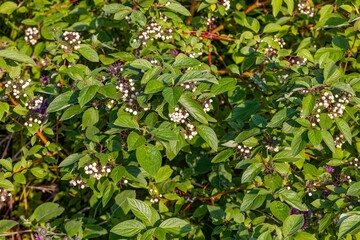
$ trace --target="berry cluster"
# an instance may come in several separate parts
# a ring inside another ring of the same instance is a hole
[[[223,5],[221,6],[225,6],[224,7],[227,12],[230,8],[230,0],[218,0],[218,4]]]
[[[36,44],[39,37],[39,32],[37,28],[35,27],[30,27],[25,30],[25,40],[26,42],[30,42],[30,44],[34,45]]]
[[[272,39],[279,44],[280,48],[284,48],[286,44],[284,39],[283,38],[279,38],[275,37]]]
[[[358,158],[354,158],[354,160],[352,161],[347,162],[348,165],[353,166],[359,169],[360,169],[360,163]]]
[[[63,34],[63,40],[66,42],[63,44],[61,44],[61,47],[64,51],[69,52],[73,50],[71,49],[78,50],[80,47],[80,42],[81,44],[80,38],[80,34],[77,32],[71,32],[65,31]]]
[[[336,148],[341,148],[344,142],[344,138],[343,134],[339,134],[335,136],[334,137],[334,141]]]
[[[169,115],[170,120],[176,123],[185,123],[187,118],[189,117],[189,113],[185,110],[179,109],[180,108],[175,108],[175,112],[174,112],[170,114]]]
[[[217,20],[213,17],[210,17],[212,18],[202,16],[202,18],[206,21],[206,25],[209,26],[213,27],[214,26],[214,22]]]
[[[341,117],[342,116],[345,109],[345,104],[349,103],[349,99],[350,95],[345,95],[341,96],[337,94],[333,95],[331,91],[325,91],[320,97],[320,98],[316,104],[316,111],[319,113],[325,110],[330,118],[333,119],[337,117]]]
[[[181,83],[180,86],[183,87],[184,90],[189,90],[187,91],[195,92],[197,90],[197,86],[196,82],[192,81],[188,81],[188,82]]]
[[[123,68],[123,64],[121,62],[117,62],[117,63],[110,65],[107,70],[108,74],[112,77],[120,77],[119,74],[120,71],[121,73],[124,69]]]
[[[42,86],[47,86],[49,84],[50,80],[51,79],[47,76],[43,75],[42,77],[41,75],[41,79],[40,77],[42,84]]]
[[[0,208],[4,201],[5,202],[6,202],[8,198],[12,196],[13,195],[6,190],[1,188],[0,189]]]
[[[286,74],[278,75],[277,76],[278,80],[279,78],[279,83],[282,84],[283,84],[285,80],[289,77],[289,74],[285,73]]]
[[[209,112],[211,109],[211,103],[214,101],[211,99],[206,99],[202,104],[202,105],[204,112]]]
[[[49,104],[48,105],[47,99],[45,99],[41,96],[37,96],[32,99],[28,101],[25,105],[29,110],[31,110],[28,114],[28,121],[23,124],[26,126],[32,127],[32,123],[34,122],[40,124],[41,124],[43,120],[47,117],[46,110]]]
[[[138,115],[137,108],[138,108],[136,99],[139,94],[140,93],[136,91],[135,84],[135,80],[133,79],[128,79],[121,76],[117,78],[119,79],[118,84],[115,89],[119,90],[122,94],[122,99],[123,103],[126,106],[125,111],[130,113],[134,115]]]
[[[267,46],[269,47],[265,48],[265,57],[266,55],[265,63],[269,63],[271,61],[275,61],[276,59],[277,54],[278,56],[278,50],[272,47],[273,46]]]
[[[84,189],[86,187],[85,183],[80,179],[77,178],[70,180],[69,184],[72,186],[77,187],[80,189]]]
[[[94,163],[87,165],[84,167],[85,173],[86,174],[91,176],[99,180],[102,176],[111,172],[111,168],[107,166],[101,166],[101,165],[94,162]]]
[[[201,51],[199,52],[193,52],[189,53],[189,57],[193,58],[197,58],[203,55],[203,52]]]
[[[314,17],[315,11],[316,10],[312,7],[308,5],[308,0],[304,0],[306,1],[299,1],[299,3],[297,5],[299,12],[303,14],[308,15],[311,17]]]
[[[307,61],[307,59],[306,58],[302,58],[295,56],[297,57],[292,57],[289,61],[290,64],[293,65],[298,65],[302,66],[306,65]]]
[[[4,86],[7,88],[11,95],[13,95],[16,99],[20,99],[21,91],[23,91],[30,86],[31,79],[29,79],[26,81],[21,79],[19,80],[14,80],[10,81],[10,80],[5,83]],[[25,93],[22,94],[25,97],[28,95]]]
[[[198,134],[195,127],[191,122],[187,121],[189,114],[186,110],[180,109],[177,106],[175,109],[175,112],[169,114],[169,117],[172,122],[178,123],[185,124],[185,139],[187,139],[191,140],[195,136]]]
[[[158,23],[154,21],[151,21],[140,33],[137,38],[136,38],[132,41],[136,42],[140,42],[142,45],[146,45],[148,41],[156,40],[160,40],[164,41],[172,39],[172,35],[173,31],[172,29],[163,29],[163,27]]]
[[[247,159],[251,157],[252,151],[252,147],[248,147],[244,145],[238,144],[236,148],[236,152],[238,156],[239,159]]]
[[[186,131],[185,135],[185,139],[190,139],[188,140],[194,139],[192,138],[198,134],[194,125],[190,123],[187,123],[186,126],[185,132]]]
[[[151,195],[150,201],[151,203],[155,203],[159,202],[159,201],[163,196],[162,194],[158,194],[158,191],[155,189],[150,189],[149,191],[152,196]]]
[[[281,138],[280,137],[272,136],[274,137],[268,136],[266,136],[263,142],[264,145],[266,149],[267,149],[272,152],[279,152],[280,148],[280,147],[281,146],[277,145],[281,140]]]

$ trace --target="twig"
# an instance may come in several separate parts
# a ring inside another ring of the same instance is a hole
[[[6,146],[5,149],[4,149],[1,157],[2,159],[6,157],[8,148],[9,148],[12,138],[14,133],[11,133],[11,134],[8,141]]]
[[[352,50],[354,47],[355,43],[357,39],[358,31],[356,31],[353,43],[350,50],[348,52],[347,57],[350,58],[348,57],[352,56]],[[346,73],[346,71],[348,64],[348,60],[347,60],[344,67],[344,73]]]
[[[267,0],[263,2],[256,1],[254,4],[250,5],[247,9],[246,8],[244,12],[245,14],[250,12],[255,9],[264,5],[271,2],[271,0]]]
[[[19,155],[24,151],[21,149],[12,157],[12,161],[16,160],[16,159],[18,156]],[[27,142],[23,147],[28,147],[26,146],[30,145],[31,142]]]
[[[11,236],[24,233],[30,233],[33,231],[31,230],[25,230],[21,231],[11,232],[0,234],[0,237],[9,236]]]
[[[186,21],[186,25],[190,25],[194,16],[196,8],[198,4],[198,1],[192,1],[191,7],[190,8],[190,12],[192,14],[188,17]]]

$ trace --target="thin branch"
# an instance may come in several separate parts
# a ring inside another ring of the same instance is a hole
[[[187,18],[186,23],[186,25],[190,25],[194,16],[195,12],[196,9],[198,5],[198,1],[192,1],[191,8],[190,6],[190,11],[191,15]]]
[[[263,2],[256,1],[254,4],[250,5],[247,9],[245,9],[244,13],[246,14],[254,10],[255,9],[264,5],[271,2],[271,0],[267,0]]]
[[[353,43],[351,47],[348,52],[347,56],[348,58],[352,56],[352,50],[354,47],[355,43],[357,39],[358,31],[356,31]],[[347,68],[348,64],[348,60],[347,60],[344,67],[344,73],[346,73]]]
[[[9,147],[14,133],[11,133],[11,134],[8,141],[6,146],[4,150],[3,149],[3,153],[1,157],[2,159],[6,157],[7,153]]]
[[[11,232],[0,234],[0,237],[11,236],[24,233],[30,233],[33,231],[31,230],[25,230],[21,231]]]

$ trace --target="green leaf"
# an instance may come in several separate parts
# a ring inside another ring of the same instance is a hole
[[[111,199],[114,193],[115,189],[113,184],[111,183],[109,183],[104,191],[102,198],[102,204],[104,208]]]
[[[274,173],[276,174],[271,174],[265,175],[264,180],[264,184],[265,182],[266,187],[270,188],[271,191],[274,192],[282,187],[282,184],[283,178],[279,176],[281,175]]]
[[[58,167],[63,167],[68,166],[75,163],[76,162],[86,154],[80,153],[75,153],[73,154],[72,154],[67,157],[60,163]]]
[[[99,120],[99,111],[93,107],[89,108],[88,108],[84,113],[82,117],[82,130],[83,130],[88,127],[93,127]]]
[[[271,23],[267,24],[264,28],[263,32],[266,33],[272,33],[280,31],[281,27],[279,24],[274,23]]]
[[[204,125],[199,125],[195,127],[200,136],[209,144],[212,149],[216,152],[218,148],[218,140],[215,132],[211,127]]]
[[[154,146],[149,144],[149,145],[144,146],[146,145],[141,146],[136,149],[136,157],[140,166],[153,177],[155,177],[161,166],[162,160],[162,156],[159,150]]]
[[[87,103],[92,100],[95,96],[97,92],[100,87],[97,85],[93,85],[83,88],[80,92],[80,94],[78,98],[78,101],[81,108]]]
[[[302,227],[304,224],[304,215],[302,214],[294,214],[296,215],[291,215],[286,218],[283,224],[283,231],[284,237],[288,237],[293,235],[297,233]]]
[[[324,71],[324,83],[328,85],[330,85],[333,83],[337,82],[342,75],[342,71],[340,71],[336,64],[334,62],[330,61],[325,64]]]
[[[171,4],[166,4],[165,7],[174,12],[179,13],[185,16],[191,16],[191,13],[183,6],[179,3],[174,1],[170,1],[172,2],[167,2]]]
[[[212,85],[211,89],[211,93],[215,95],[218,95],[232,90],[235,89],[236,84],[236,80],[233,78],[223,78],[219,80],[219,84],[216,84]]]
[[[146,71],[144,75],[141,79],[141,84],[145,84],[149,82],[149,81],[153,79],[157,79],[157,78],[160,74],[162,70],[163,69],[159,66],[156,66],[150,69],[151,70]]]
[[[183,91],[182,87],[178,86],[173,88],[172,87],[168,87],[163,90],[162,94],[166,102],[168,102],[171,107],[174,108],[175,108],[183,92]]]
[[[76,105],[70,106],[69,108],[64,111],[64,112],[61,116],[60,121],[64,121],[70,119],[76,115],[82,112],[85,109],[82,109],[78,104]]]
[[[135,149],[143,145],[146,141],[145,137],[141,136],[135,132],[131,132],[128,136],[127,139],[127,143],[128,151],[134,150]]]
[[[178,234],[189,233],[191,230],[191,225],[187,222],[181,219],[177,218],[169,218],[162,222],[159,226],[160,228],[164,229],[168,232],[172,233],[173,234]]]
[[[340,118],[335,118],[335,121],[340,131],[344,136],[346,140],[347,140],[349,144],[352,144],[352,135],[351,130],[347,122],[344,120]]]
[[[186,94],[182,94],[179,100],[179,101],[182,106],[188,111],[190,115],[200,122],[204,124],[207,124],[208,122],[206,116],[206,114],[201,106],[189,96]]]
[[[128,237],[132,237],[136,235],[146,228],[146,226],[142,223],[136,220],[126,220],[114,226],[110,231],[111,232],[121,236]]]
[[[19,172],[20,173],[16,173],[13,177],[13,178],[16,183],[25,184],[26,184],[26,179],[23,173]]]
[[[61,94],[54,99],[49,105],[46,111],[47,113],[56,112],[61,110],[70,106],[71,104],[69,103],[72,95],[73,95],[73,93],[72,91],[68,91],[66,92]]]
[[[147,19],[145,15],[140,11],[133,11],[130,17],[131,17],[131,21],[135,23],[137,23],[141,26],[144,27],[147,21]]]
[[[321,131],[316,129],[310,129],[308,132],[308,137],[310,141],[314,146],[318,146],[322,141],[322,138]]]
[[[319,228],[319,232],[321,233],[327,229],[328,229],[328,228],[332,222],[334,218],[334,215],[331,213],[327,213],[327,215],[326,213],[322,219],[320,219]]]
[[[178,81],[178,84],[191,81],[192,82],[197,82],[204,81],[216,84],[218,84],[218,82],[215,76],[211,74],[210,74],[206,71],[191,71],[182,75]]]
[[[48,221],[57,217],[63,213],[65,209],[58,204],[56,203],[48,202],[42,204],[36,208],[31,216],[30,216],[29,220],[31,221],[35,220],[40,223],[43,223],[48,222]]]
[[[161,81],[157,80],[151,80],[146,84],[144,92],[146,94],[150,94],[158,92],[164,89],[164,85]]]
[[[279,201],[272,201],[270,204],[270,210],[271,212],[275,217],[283,222],[284,222],[287,217],[290,216],[290,209],[288,205]]]
[[[143,221],[146,225],[150,225],[151,226],[153,225],[152,218],[152,213],[151,209],[147,204],[142,201],[136,199],[130,198],[127,199],[131,210],[135,216],[137,218]]]
[[[119,114],[117,119],[115,120],[114,125],[115,125],[127,128],[133,128],[138,129],[139,127],[139,126],[135,118],[133,118],[130,114],[124,113],[120,114]]]
[[[127,7],[121,4],[117,3],[110,3],[112,4],[107,4],[102,8],[104,12],[112,14],[127,8],[130,8],[128,7]]]
[[[301,197],[295,192],[291,190],[283,189],[279,191],[281,198],[285,200],[288,204],[294,208],[298,209],[301,211],[307,211],[308,209],[306,205],[302,203],[301,202]]]
[[[294,10],[294,0],[284,0],[285,4],[286,3],[288,10],[288,11],[291,16]]]
[[[137,59],[133,61],[130,65],[135,68],[137,68],[143,70],[148,70],[152,68],[153,66],[148,60],[144,59]]]
[[[272,0],[271,3],[273,10],[273,14],[275,18],[278,14],[281,8],[283,0]]]
[[[176,140],[178,139],[178,135],[172,130],[165,128],[159,128],[151,131],[150,133],[156,137],[160,138],[161,139],[170,141],[171,140]]]
[[[298,155],[305,147],[308,143],[309,141],[307,135],[307,131],[305,130],[301,130],[303,131],[300,131],[296,134],[295,135],[291,143],[291,149],[294,156]]]
[[[331,133],[325,130],[322,130],[321,133],[321,135],[325,143],[329,148],[332,152],[335,152],[335,145],[334,140],[331,134],[329,134]]]
[[[129,203],[127,199],[130,198],[136,198],[136,194],[135,190],[122,190],[115,198],[115,202],[116,210],[113,211],[116,211],[119,207],[125,215],[130,211],[130,208]]]
[[[360,196],[360,182],[357,182],[351,185],[350,186],[347,191],[347,195],[354,196]]]
[[[227,149],[225,150],[220,152],[210,161],[213,163],[217,163],[224,162],[230,158],[230,157],[234,155],[234,151],[231,149]]]
[[[8,231],[15,226],[18,225],[18,222],[11,220],[0,220],[0,234]]]
[[[156,182],[158,183],[163,182],[170,178],[173,172],[173,171],[168,165],[164,165],[166,166],[161,167],[157,173],[155,177]]]
[[[259,190],[251,190],[250,192],[246,193],[243,199],[240,209],[240,211],[244,212],[250,210],[250,209],[253,210],[259,208],[264,202],[266,198],[266,195],[261,193]]]
[[[83,225],[82,221],[71,220],[67,222],[66,222],[64,227],[65,227],[66,232],[69,237],[72,237],[81,232],[82,232],[82,225]]]
[[[1,57],[13,60],[18,62],[32,64],[30,65],[35,65],[35,63],[33,59],[26,55],[13,50],[9,50],[5,49],[7,50],[0,50],[0,57]]]
[[[99,62],[99,57],[97,53],[90,45],[84,44],[80,44],[80,49],[79,47],[78,51],[83,57],[92,62]]]
[[[273,157],[273,161],[278,162],[295,162],[301,160],[302,158],[300,154],[296,155],[293,155],[293,151],[289,150],[285,150],[278,153]]]
[[[4,177],[0,175],[0,188],[2,188],[8,191],[12,191],[14,190],[14,186],[13,183],[8,180],[3,178]],[[16,166],[15,164],[14,168]]]
[[[309,94],[303,99],[302,104],[302,117],[305,118],[311,113],[315,105],[316,101],[316,99],[314,95],[313,94]]]
[[[339,229],[338,235],[338,239],[340,239],[344,237],[349,234],[354,234],[360,231],[360,215],[352,215],[348,217],[345,220],[341,221],[341,216],[340,219],[341,223]]]
[[[5,14],[9,15],[13,13],[13,11],[15,11],[18,7],[18,5],[14,2],[11,1],[7,1],[2,4],[1,4],[0,8],[0,12],[1,14]]]
[[[241,178],[241,183],[246,183],[250,182],[261,172],[262,168],[262,164],[260,163],[253,163],[245,170]]]
[[[272,128],[276,128],[281,126],[284,122],[294,115],[296,112],[294,109],[290,108],[284,108],[276,113],[272,118],[269,124],[268,123],[268,127]]]

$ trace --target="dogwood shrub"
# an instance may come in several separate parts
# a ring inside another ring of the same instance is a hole
[[[320,1],[316,0],[229,1],[217,0],[186,1],[164,0],[115,1],[81,0],[34,1],[2,1],[0,8],[0,233],[0,239],[264,239],[360,239],[360,164],[359,160],[360,144],[360,107],[359,0]]]

